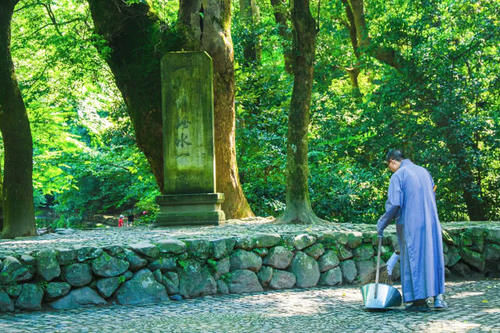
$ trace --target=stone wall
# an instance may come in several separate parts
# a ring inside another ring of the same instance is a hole
[[[305,288],[316,286],[332,286],[342,284],[359,283],[372,277],[375,268],[377,237],[375,232],[325,232],[286,233],[258,233],[237,237],[228,237],[217,239],[166,239],[162,241],[100,247],[50,248],[24,253],[3,253],[0,257],[0,312],[23,310],[37,310],[44,308],[65,309],[91,305],[151,303],[217,294],[258,292],[268,289]],[[449,227],[443,232],[446,270],[467,277],[472,271],[488,275],[498,275],[500,271],[500,228],[496,226]],[[386,261],[398,245],[396,234],[387,233],[383,240],[382,257]]]

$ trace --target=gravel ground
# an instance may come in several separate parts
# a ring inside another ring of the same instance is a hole
[[[0,332],[200,332],[389,332],[500,332],[500,279],[487,279],[478,281],[464,281],[448,282],[446,295],[449,309],[444,311],[433,311],[426,313],[409,313],[401,309],[384,312],[368,312],[363,310],[361,293],[358,286],[345,286],[330,288],[294,289],[253,294],[217,296],[139,306],[118,306],[96,307],[65,311],[47,311],[0,315]]]
[[[225,224],[217,226],[194,226],[159,228],[140,226],[128,228],[109,227],[89,230],[59,229],[54,233],[50,233],[39,236],[18,238],[13,240],[5,239],[0,239],[0,256],[8,252],[27,253],[44,248],[72,248],[82,246],[102,247],[112,245],[125,245],[148,240],[152,242],[167,238],[188,239],[214,239],[232,236],[239,237],[254,233],[277,233],[281,235],[289,233],[298,233],[305,232],[314,234],[318,233],[342,231],[347,232],[376,232],[375,225],[343,223],[327,223],[316,225],[281,225],[272,223],[274,218],[267,218],[257,217],[238,220],[228,220]],[[479,223],[475,222],[455,222],[442,224],[444,229],[459,228],[470,226],[484,226],[500,230],[500,222]],[[386,234],[395,232],[395,228],[393,224],[386,229]]]

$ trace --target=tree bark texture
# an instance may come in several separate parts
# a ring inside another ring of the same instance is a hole
[[[2,0],[0,4],[0,129],[3,139],[5,155],[4,157],[3,200],[4,223],[1,237],[8,238],[36,235],[34,212],[32,180],[33,156],[33,147],[30,126],[26,110],[15,75],[10,49],[11,20],[17,0]]]
[[[179,35],[165,29],[146,3],[130,4],[120,0],[88,0],[97,33],[103,37],[108,44],[100,50],[105,56],[109,46],[111,50],[106,60],[114,74],[118,86],[123,96],[136,133],[138,146],[143,151],[151,166],[157,182],[163,193],[163,162],[161,100],[161,84],[160,59],[167,51],[192,50],[206,50],[214,60],[215,138],[216,170],[217,191],[224,193],[226,198],[222,207],[227,218],[239,218],[253,215],[241,188],[236,161],[235,142],[234,79],[233,51],[230,33],[230,1],[202,0],[180,0],[179,19]]]
[[[358,79],[360,72],[360,66],[359,62],[360,54],[358,46],[357,32],[354,20],[354,17],[350,7],[346,0],[342,0],[345,10],[348,21],[345,25],[349,31],[350,38],[352,47],[357,60],[355,65],[350,68],[346,68],[346,70],[350,79],[353,93],[353,96],[360,99],[361,95]]]
[[[125,1],[117,0],[88,0],[96,31],[105,40],[106,44],[98,43],[100,52],[104,56],[114,75],[116,83],[123,97],[135,131],[138,146],[144,153],[151,167],[157,183],[163,192],[163,161],[161,103],[161,86],[160,59],[166,49],[163,42],[158,18],[152,13],[147,5],[141,4],[127,5]]]
[[[390,66],[401,72],[410,68],[406,63],[399,53],[392,49],[379,46],[372,44],[369,35],[364,13],[364,0],[348,0],[348,4],[353,17],[356,31],[356,36],[358,47],[364,52],[375,58],[381,62]]]
[[[286,73],[293,74],[293,69],[292,65],[293,61],[292,48],[292,33],[288,23],[290,19],[290,12],[289,12],[286,0],[270,0],[273,8],[273,12],[278,28],[279,35],[282,37],[282,43],[285,66]]]
[[[484,202],[480,199],[481,186],[475,181],[473,167],[469,161],[467,161],[463,153],[467,148],[459,136],[459,132],[449,128],[450,124],[458,121],[458,115],[439,112],[432,112],[431,117],[439,128],[445,128],[442,132],[447,147],[458,168],[464,201],[467,207],[469,218],[476,221],[486,220],[486,208]],[[364,14],[364,4],[363,0],[346,0],[353,18],[359,50],[392,67],[405,76],[408,80],[418,85],[425,91],[427,91],[426,95],[430,96],[434,95],[432,91],[425,87],[426,82],[423,73],[418,71],[417,67],[402,57],[398,51],[388,48],[380,47],[371,43]],[[430,105],[439,105],[440,103],[433,96]]]
[[[293,27],[293,68],[294,82],[288,121],[287,162],[287,181],[286,208],[284,214],[277,219],[277,223],[291,223],[312,224],[322,221],[314,213],[311,207],[308,188],[308,178],[309,174],[308,163],[308,128],[310,120],[310,108],[313,80],[316,39],[316,25],[310,11],[309,0],[292,0],[291,5],[291,16]]]
[[[179,17],[179,30],[183,32],[185,44],[183,49],[192,50],[204,50],[212,57],[214,68],[214,132],[216,163],[216,190],[225,194],[225,200],[221,207],[228,218],[240,218],[254,215],[243,193],[239,178],[236,156],[235,131],[235,89],[234,66],[234,54],[231,33],[231,0],[180,0]]]
[[[261,45],[260,36],[256,32],[260,19],[259,8],[257,4],[257,0],[240,0],[240,14],[242,22],[245,27],[249,33],[247,35],[247,39],[245,39],[243,43],[243,47],[244,59],[248,63],[260,64],[261,60]]]

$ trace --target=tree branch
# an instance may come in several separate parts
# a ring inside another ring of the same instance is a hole
[[[356,32],[357,46],[361,51],[366,53],[383,63],[388,65],[394,68],[398,71],[402,73],[412,68],[408,62],[394,49],[380,46],[373,44],[369,36],[368,30],[364,14],[364,5],[363,0],[346,0],[352,13],[354,23]],[[347,3],[343,1],[345,5]]]
[[[64,36],[63,35],[59,29],[59,25],[56,20],[55,16],[52,10],[50,3],[42,3],[42,4],[45,8],[49,17],[53,24],[57,32],[60,36]]]

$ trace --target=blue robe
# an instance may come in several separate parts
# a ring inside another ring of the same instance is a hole
[[[392,219],[396,217],[396,224],[401,254],[400,261],[402,289],[404,302],[411,302],[444,293],[444,261],[442,239],[442,233],[435,200],[434,183],[430,174],[425,168],[416,165],[408,159],[404,159],[399,168],[391,177],[386,205],[386,213],[378,220],[377,227],[380,234]]]

